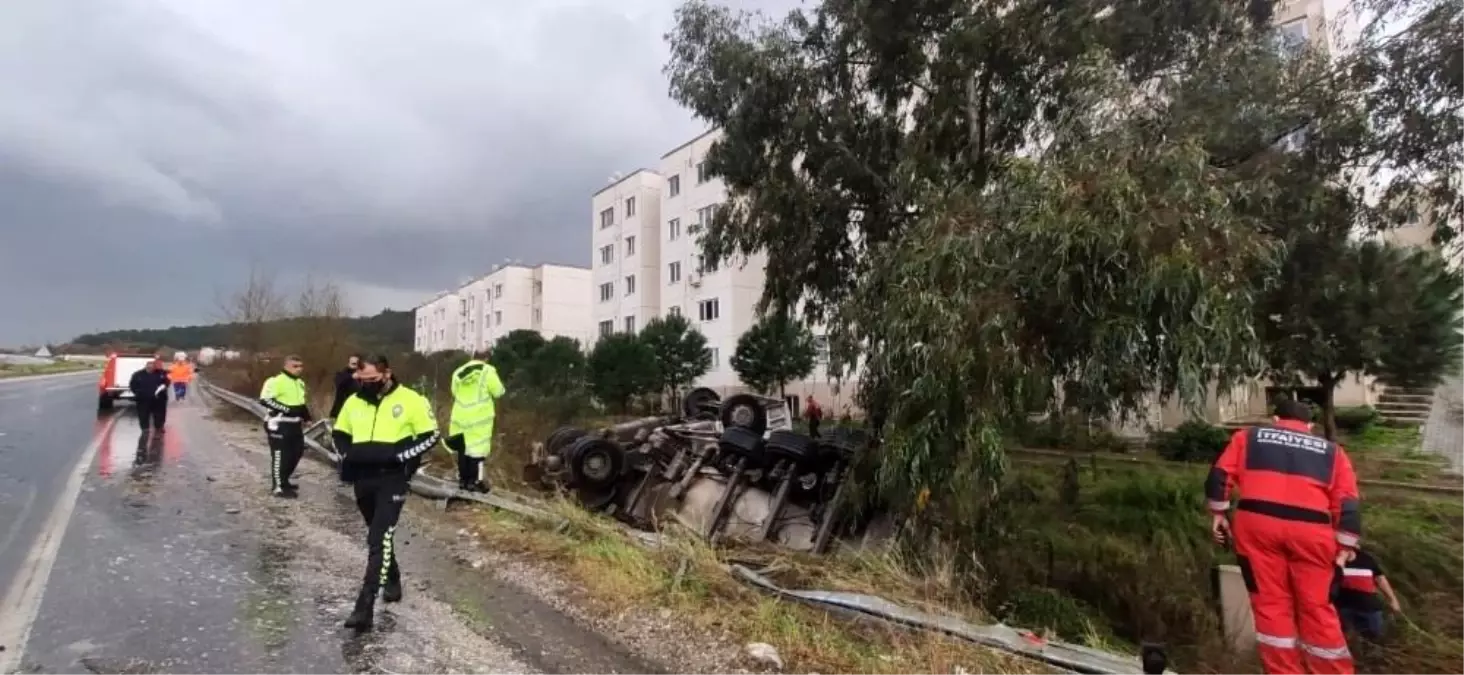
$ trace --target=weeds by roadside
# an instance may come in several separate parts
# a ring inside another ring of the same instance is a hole
[[[0,379],[16,377],[64,373],[91,370],[97,370],[97,365],[85,362],[59,360],[50,363],[34,364],[20,364],[0,362]]]

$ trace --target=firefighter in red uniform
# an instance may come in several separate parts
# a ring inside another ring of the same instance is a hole
[[[1354,557],[1361,535],[1359,497],[1354,470],[1342,446],[1310,434],[1310,407],[1305,403],[1289,400],[1278,403],[1273,426],[1250,428],[1236,432],[1212,468],[1205,485],[1212,517],[1212,532],[1218,543],[1233,539],[1241,571],[1249,591],[1261,661],[1267,673],[1354,673],[1354,664],[1329,594],[1336,571]],[[1232,488],[1240,493],[1232,524],[1226,517]]]

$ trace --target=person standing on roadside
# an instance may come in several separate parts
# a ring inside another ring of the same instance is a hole
[[[345,401],[332,433],[335,445],[341,457],[341,480],[352,484],[358,509],[368,527],[368,558],[366,572],[352,612],[344,625],[358,631],[370,630],[373,626],[375,601],[379,591],[384,602],[396,602],[402,599],[401,573],[394,549],[394,532],[407,496],[411,479],[423,455],[436,445],[441,438],[430,402],[423,395],[395,382],[387,357],[376,355],[363,359],[359,373],[359,390]]]
[[[483,472],[483,462],[490,453],[496,412],[496,400],[505,394],[505,388],[494,367],[488,363],[486,353],[479,352],[474,358],[455,370],[451,378],[451,390],[453,401],[451,412],[447,447],[457,453],[459,490],[487,493],[490,489]]]
[[[810,395],[805,411],[809,434],[813,438],[818,438],[821,424],[824,414],[822,409],[815,398]]]
[[[142,431],[145,435],[149,430],[160,433],[164,430],[166,420],[169,395],[169,381],[167,372],[163,368],[161,355],[156,355],[144,368],[133,373],[129,381],[129,389],[133,394],[136,411]]]
[[[1401,614],[1401,605],[1391,585],[1374,557],[1366,550],[1358,549],[1355,557],[1337,572],[1337,592],[1334,600],[1343,627],[1374,641],[1381,639],[1384,628],[1383,606],[1378,597],[1380,590],[1388,604],[1388,608],[1395,614]]]
[[[357,391],[357,384],[356,377],[360,368],[360,354],[351,354],[348,358],[346,367],[336,373],[334,377],[335,394],[328,417],[331,421],[338,417],[343,406],[348,398]]]
[[[194,370],[192,364],[184,356],[176,359],[169,370],[168,376],[173,388],[174,400],[178,402],[185,400],[188,388],[193,378]]]
[[[1204,488],[1212,518],[1211,530],[1217,544],[1233,543],[1251,601],[1260,658],[1266,673],[1354,673],[1354,663],[1329,595],[1336,570],[1354,559],[1361,538],[1361,517],[1356,475],[1342,446],[1311,434],[1309,405],[1292,399],[1278,402],[1272,426],[1237,430],[1211,469]],[[1232,489],[1239,492],[1233,523],[1227,519]]]
[[[284,361],[282,371],[265,381],[258,400],[267,410],[265,422],[271,461],[271,489],[274,497],[291,498],[297,496],[298,488],[290,480],[304,453],[304,424],[312,420],[312,416],[307,404],[308,398],[305,384],[301,376],[304,365],[301,357],[290,355]]]

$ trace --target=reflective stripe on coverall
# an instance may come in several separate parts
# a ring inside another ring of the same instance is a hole
[[[505,393],[505,389],[494,367],[481,360],[471,360],[453,372],[451,388],[453,406],[450,414],[449,437],[462,435],[462,451],[466,456],[481,459],[490,455],[496,409],[494,401]]]
[[[1342,446],[1310,434],[1308,425],[1300,421],[1282,420],[1273,427],[1256,427],[1236,432],[1211,470],[1205,486],[1211,512],[1221,514],[1228,510],[1231,488],[1240,492],[1233,523],[1235,550],[1250,596],[1261,661],[1267,673],[1353,673],[1354,667],[1330,593],[1339,547],[1358,547],[1361,523],[1355,472]]]

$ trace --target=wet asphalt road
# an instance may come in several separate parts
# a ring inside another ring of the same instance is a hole
[[[378,606],[376,631],[360,636],[341,627],[364,567],[363,527],[327,467],[306,461],[296,480],[307,493],[298,500],[276,500],[267,496],[263,459],[223,442],[206,406],[197,400],[171,406],[167,431],[159,437],[143,437],[130,406],[97,417],[91,376],[0,383],[0,549],[0,641],[24,644],[0,644],[0,672],[425,672],[646,671],[644,667],[530,602],[500,592],[489,595],[490,624],[536,626],[532,635],[480,630],[461,605],[484,606],[470,593],[439,599],[426,589],[461,587],[459,574],[435,563],[445,557],[427,542],[404,548],[405,603]],[[567,643],[586,657],[558,662],[550,645]]]

